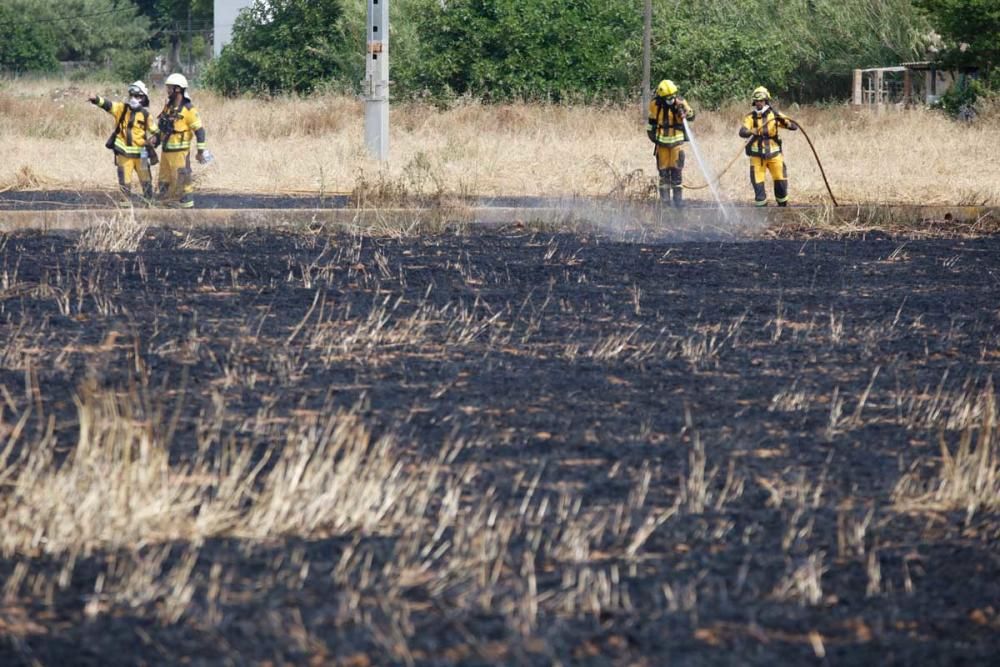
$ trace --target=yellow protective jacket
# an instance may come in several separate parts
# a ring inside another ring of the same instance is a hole
[[[768,106],[763,112],[759,112],[755,109],[745,117],[739,135],[744,138],[756,137],[746,146],[746,154],[752,157],[769,158],[781,153],[781,140],[779,136],[779,128],[783,127],[790,130],[796,130],[797,126],[788,117]]]
[[[206,135],[198,112],[189,99],[185,99],[181,107],[175,107],[168,103],[158,117],[156,133],[163,152],[174,152],[189,151],[193,139],[197,141],[197,150],[204,150],[206,146]]]
[[[663,98],[654,97],[649,106],[647,134],[652,141],[659,146],[671,148],[681,145],[688,139],[684,127],[683,119],[678,110],[683,107],[688,121],[693,121],[695,117],[695,112],[683,98],[677,97],[672,105],[667,103]]]
[[[116,132],[114,144],[114,153],[128,157],[141,157],[142,150],[146,145],[147,137],[150,133],[150,112],[144,107],[134,110],[123,102],[114,102],[98,96],[94,104],[111,114],[116,120]]]

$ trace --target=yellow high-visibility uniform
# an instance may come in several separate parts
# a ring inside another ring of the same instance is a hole
[[[190,150],[194,139],[198,151],[205,151],[206,143],[205,131],[198,112],[189,99],[185,98],[183,103],[179,108],[168,103],[158,117],[157,135],[162,152],[158,183],[159,195],[165,201],[178,203],[181,208],[192,208],[194,204],[194,190],[193,175],[190,163]]]
[[[769,106],[761,112],[755,109],[744,117],[739,136],[746,138],[755,137],[747,144],[746,153],[750,159],[750,178],[755,194],[755,206],[766,206],[767,200],[765,185],[766,174],[770,172],[773,183],[775,198],[779,206],[788,205],[788,184],[787,167],[782,156],[782,144],[779,134],[779,127],[795,131],[798,127],[783,114]]]
[[[114,143],[115,163],[120,190],[127,196],[131,194],[131,183],[133,173],[138,179],[146,198],[152,197],[152,178],[148,162],[144,153],[148,137],[151,133],[149,111],[144,107],[134,109],[122,102],[114,102],[98,96],[94,104],[111,114],[117,121]]]
[[[668,104],[666,100],[660,97],[654,97],[649,106],[647,134],[655,146],[654,153],[657,163],[657,169],[660,177],[659,190],[661,200],[669,201],[668,193],[672,190],[674,203],[680,205],[682,198],[682,173],[685,161],[685,156],[682,146],[688,139],[684,126],[684,117],[689,121],[694,121],[695,112],[685,100],[675,96],[673,104]],[[682,108],[685,116],[680,114]]]

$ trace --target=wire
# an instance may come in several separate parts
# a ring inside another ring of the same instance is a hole
[[[126,6],[89,14],[73,15],[66,15],[52,18],[16,21],[9,21],[5,23],[0,23],[0,27],[28,24],[53,23],[63,21],[72,21],[78,19],[90,18],[129,11],[136,11],[136,6]]]

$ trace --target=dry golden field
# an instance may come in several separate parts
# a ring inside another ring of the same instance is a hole
[[[197,168],[202,189],[272,193],[292,191],[350,192],[373,182],[392,183],[411,191],[491,195],[600,195],[624,188],[630,194],[640,194],[654,179],[654,164],[639,108],[522,104],[484,105],[470,100],[443,110],[423,103],[400,103],[391,110],[391,160],[385,168],[368,158],[363,144],[363,105],[359,100],[341,96],[318,96],[310,99],[228,100],[194,88],[192,95],[203,116],[210,149],[219,159],[209,168]],[[974,124],[960,124],[930,110],[891,111],[881,114],[840,107],[782,109],[802,123],[815,143],[837,198],[843,203],[1000,204],[1000,112],[987,108]],[[111,118],[85,101],[92,92],[119,99],[125,88],[55,80],[0,82],[0,136],[11,157],[0,166],[0,188],[57,188],[88,189],[113,186],[114,173],[103,141],[112,126]],[[740,154],[742,143],[736,134],[744,108],[736,106],[716,111],[702,110],[692,129],[708,162],[718,171]],[[791,134],[785,144],[794,201],[820,202],[827,198],[821,177],[802,134]],[[742,156],[721,179],[722,196],[738,202],[752,197]],[[692,185],[705,183],[690,152],[684,181]],[[165,96],[162,88],[152,90],[154,112]],[[698,190],[690,198],[709,198],[708,190]]]

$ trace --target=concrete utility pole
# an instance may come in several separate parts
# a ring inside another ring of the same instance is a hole
[[[650,101],[651,75],[651,39],[652,17],[652,0],[644,0],[644,15],[642,77],[642,105],[641,116],[645,121],[647,114]]]
[[[389,145],[389,0],[368,0],[366,76],[363,86],[365,97],[365,143],[371,155],[382,162],[388,159]]]

